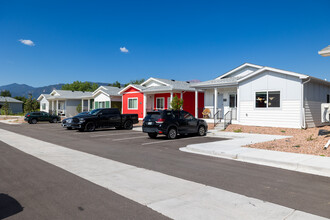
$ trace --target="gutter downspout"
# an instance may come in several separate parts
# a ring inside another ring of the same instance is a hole
[[[309,82],[310,82],[311,78],[309,77],[310,78],[306,81],[302,83],[302,87],[301,96],[302,100],[301,103],[302,119],[302,123],[301,127],[304,129],[308,128],[307,127],[306,125],[305,112],[304,103],[305,105],[304,101],[305,103],[304,96],[304,85]]]

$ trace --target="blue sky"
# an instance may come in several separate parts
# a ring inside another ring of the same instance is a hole
[[[76,1],[28,1],[0,0],[0,85],[15,83],[23,83],[35,86],[41,86],[58,83],[68,83],[75,80],[101,82],[126,82],[132,79],[155,77],[182,80],[198,79],[203,81],[212,79],[246,62],[303,73],[330,80],[330,58],[318,55],[317,51],[330,44],[330,0],[298,1],[293,0],[259,1],[174,1],[170,0],[132,1],[86,1],[82,0]],[[25,45],[32,42],[20,42],[20,40],[32,40],[34,46]],[[125,47],[129,52],[121,52],[120,47]]]

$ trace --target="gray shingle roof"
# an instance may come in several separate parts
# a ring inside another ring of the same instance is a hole
[[[118,94],[121,89],[117,87],[107,86],[101,86],[106,89],[101,89],[101,90],[111,96],[116,96],[120,95]]]
[[[60,95],[58,96],[51,96],[48,98],[46,99],[76,99],[89,98],[93,98],[93,96],[92,92],[73,91],[65,90],[53,90],[55,91]]]
[[[22,101],[15,99],[11,97],[6,97],[0,96],[0,102],[6,102],[6,101],[10,103],[24,103]]]
[[[230,77],[228,78],[218,79],[206,81],[192,84],[191,85],[192,88],[196,88],[200,87],[217,86],[217,87],[221,86],[225,86],[236,85],[239,83],[236,81],[242,77]]]

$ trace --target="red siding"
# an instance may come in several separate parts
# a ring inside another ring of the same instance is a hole
[[[144,103],[143,97],[144,99],[143,93],[139,92],[135,89],[131,87],[124,92],[134,92],[132,93],[124,93],[123,96],[123,114],[138,114],[139,119],[140,118],[143,118],[143,101]],[[128,98],[138,98],[138,108],[139,109],[135,110],[128,109]]]
[[[184,93],[183,94],[183,101],[184,99],[183,110],[184,110],[190,113],[195,116],[195,92],[186,92]],[[198,117],[202,118],[202,113],[204,106],[204,94],[203,92],[199,92],[198,95]]]
[[[161,98],[162,96],[165,100],[165,109],[168,109],[169,107],[168,98],[170,97],[170,93],[161,93],[159,94],[155,94],[154,97],[154,109],[156,109],[156,98]],[[173,97],[178,96],[180,99],[181,95],[180,93],[175,93],[174,92]]]
[[[136,88],[131,87],[127,89],[123,95],[123,114],[138,114],[138,118],[143,118],[143,101],[144,103],[143,97],[144,99],[143,93],[139,92]],[[184,99],[183,110],[184,110],[192,114],[193,115],[195,115],[195,92],[183,92],[183,101]],[[199,91],[198,98],[198,117],[202,117],[202,113],[204,106],[204,93],[200,92]],[[156,110],[156,98],[163,97],[165,100],[165,109],[169,108],[168,98],[170,97],[170,93],[161,93],[159,94],[155,94],[154,97],[154,107]],[[129,110],[128,107],[128,98],[138,98],[138,109],[136,110]],[[173,97],[177,96],[181,99],[181,94],[179,93],[175,93],[174,92]]]

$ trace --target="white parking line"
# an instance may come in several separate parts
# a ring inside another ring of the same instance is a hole
[[[179,139],[169,140],[155,141],[153,142],[143,143],[140,145],[147,145],[161,143],[173,141],[187,140],[197,138],[204,138],[206,137],[201,137],[200,136],[196,137],[184,138]]]
[[[128,140],[142,138],[146,138],[146,136],[140,136],[136,137],[124,138],[118,139],[114,139],[111,141],[117,141]]]
[[[95,137],[101,137],[112,136],[117,135],[132,134],[142,134],[138,132],[125,132],[127,133],[123,132],[119,133],[120,132],[117,133],[104,134],[96,135],[91,135],[90,137],[94,138]]]
[[[131,200],[148,207],[170,218],[186,220],[213,219],[265,219],[270,220],[285,219],[289,220],[298,219],[327,219],[318,216],[290,208],[231,192],[158,172],[137,167],[101,157],[71,149],[0,129],[0,140],[15,148],[58,167],[98,185],[103,187]]]

